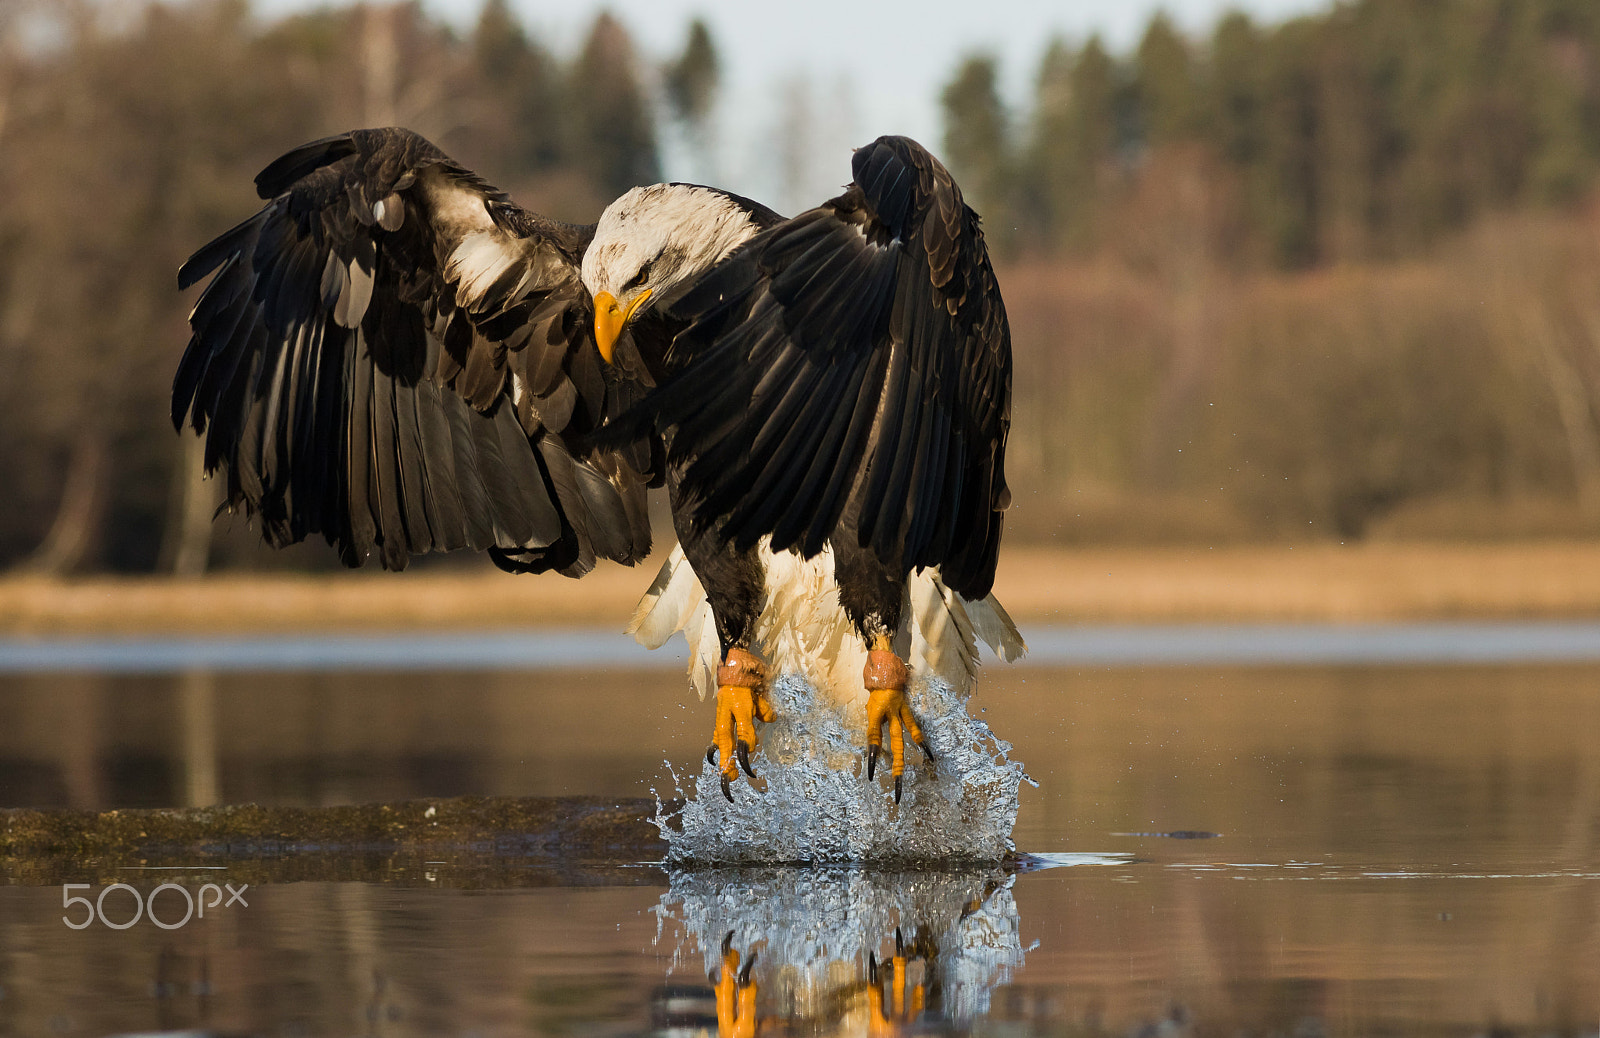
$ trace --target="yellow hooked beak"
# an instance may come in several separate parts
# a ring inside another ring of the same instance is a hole
[[[601,356],[608,364],[612,363],[614,344],[632,315],[652,294],[650,289],[643,289],[625,308],[611,293],[602,291],[594,296],[595,318],[595,338]]]

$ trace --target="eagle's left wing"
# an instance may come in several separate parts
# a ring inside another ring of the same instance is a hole
[[[760,234],[662,306],[688,327],[677,336],[667,363],[677,370],[619,424],[625,430],[646,423],[671,436],[670,457],[688,461],[682,479],[694,522],[745,549],[770,534],[772,548],[813,554],[843,529],[901,573],[938,565],[945,584],[970,600],[984,599],[993,583],[1003,512],[1010,501],[1003,468],[1012,373],[1008,323],[977,219],[949,174],[926,150],[904,137],[883,137],[854,153],[854,182],[843,195]]]

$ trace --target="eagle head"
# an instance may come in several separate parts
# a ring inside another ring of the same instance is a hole
[[[631,321],[654,300],[661,300],[672,288],[705,272],[759,230],[750,210],[726,193],[706,187],[675,183],[633,188],[610,204],[602,214],[582,261],[581,278],[595,305],[595,339],[601,355],[609,364],[617,338]]]

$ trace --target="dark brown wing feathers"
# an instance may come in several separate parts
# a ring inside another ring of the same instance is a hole
[[[184,288],[215,272],[191,315],[192,337],[173,384],[173,420],[206,436],[206,468],[226,470],[228,503],[257,516],[268,541],[279,546],[321,533],[352,566],[375,553],[386,567],[401,568],[412,554],[465,547],[511,554],[519,568],[582,573],[601,555],[631,563],[649,551],[648,525],[639,523],[651,452],[634,448],[573,458],[562,441],[590,430],[636,397],[598,371],[588,299],[578,281],[578,263],[593,229],[554,223],[525,212],[418,135],[392,129],[360,131],[303,145],[270,164],[256,179],[265,208],[196,252],[179,273]]]
[[[688,324],[671,347],[674,372],[616,431],[624,437],[649,424],[671,435],[671,454],[690,460],[684,476],[701,530],[722,519],[722,534],[743,548],[770,534],[774,550],[797,548],[809,556],[837,535],[853,536],[899,572],[939,565],[945,584],[971,599],[991,590],[1007,494],[1003,469],[1011,377],[1009,329],[978,221],[945,169],[915,142],[887,136],[855,152],[853,185],[841,196],[760,235],[666,303],[672,316]]]

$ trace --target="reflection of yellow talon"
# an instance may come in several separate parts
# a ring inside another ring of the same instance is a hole
[[[905,762],[904,742],[906,735],[922,749],[930,764],[934,757],[910,708],[905,693],[907,671],[903,662],[888,648],[887,639],[880,639],[877,647],[869,651],[867,664],[864,670],[864,682],[869,694],[866,712],[867,719],[868,779],[874,778],[877,760],[883,748],[882,728],[887,723],[889,730],[889,750],[895,785],[895,802],[900,803]]]
[[[758,986],[749,978],[756,956],[753,951],[741,970],[739,952],[732,948],[733,932],[729,931],[722,944],[722,962],[715,981],[716,1006],[719,1038],[752,1038],[757,1032],[756,1002]]]
[[[729,801],[733,801],[731,783],[736,780],[741,764],[749,777],[756,777],[749,763],[749,755],[760,743],[754,720],[769,722],[775,719],[775,712],[766,697],[764,668],[760,661],[746,650],[734,648],[729,650],[726,660],[718,669],[718,685],[714,739],[706,758],[714,765],[720,765],[722,791]]]
[[[897,927],[896,934],[896,952],[889,964],[889,1005],[886,1010],[883,980],[875,956],[869,952],[869,1033],[873,1035],[892,1035],[898,1033],[902,1026],[910,1023],[924,1011],[926,1002],[926,983],[918,983],[907,989],[907,959],[922,958],[931,966],[933,957],[916,946],[908,958],[901,933]]]

